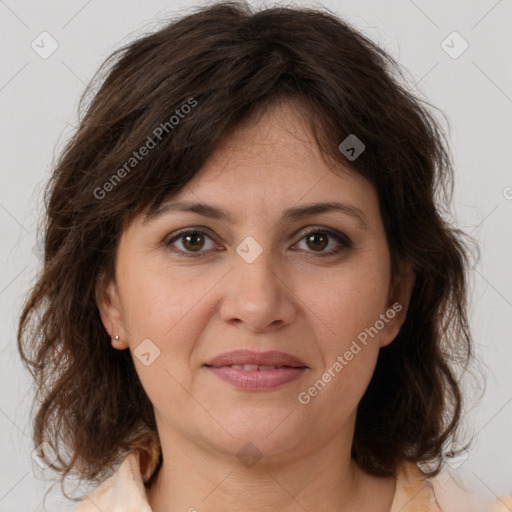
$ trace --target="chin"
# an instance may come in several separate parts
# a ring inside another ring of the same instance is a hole
[[[252,413],[247,408],[239,411],[233,416],[229,418],[216,417],[219,422],[229,434],[219,435],[218,439],[210,440],[222,450],[239,457],[249,456],[260,457],[279,456],[289,451],[293,451],[304,442],[304,430],[292,420],[293,414],[281,408],[272,414],[267,412],[263,414],[261,410]]]

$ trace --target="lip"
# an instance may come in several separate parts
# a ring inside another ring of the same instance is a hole
[[[277,388],[298,378],[309,368],[305,363],[295,356],[280,351],[256,352],[249,350],[235,350],[215,357],[204,365],[207,369],[221,379],[237,387],[248,390],[268,390]],[[248,370],[233,368],[230,365],[243,365],[276,366],[275,369],[252,369]]]
[[[294,368],[308,368],[306,364],[301,360],[293,355],[278,351],[274,351],[258,352],[250,350],[236,350],[221,354],[208,361],[204,366],[218,367],[222,367],[234,365],[245,365],[284,366]]]

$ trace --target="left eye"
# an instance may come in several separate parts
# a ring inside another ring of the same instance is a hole
[[[329,229],[320,229],[318,228],[305,233],[302,237],[299,242],[304,240],[310,249],[315,248],[309,252],[318,253],[319,256],[327,256],[335,254],[352,247],[352,243],[349,238],[345,235]],[[204,231],[200,230],[190,230],[180,232],[164,243],[167,246],[173,246],[172,250],[180,257],[194,257],[199,256],[203,253],[208,251],[208,248],[203,251],[205,244],[205,239],[209,239],[212,245],[209,250],[214,250],[214,242],[211,236]],[[338,246],[327,251],[323,250],[329,245],[330,238],[338,243]],[[181,243],[181,247],[175,247],[175,242]]]
[[[327,256],[339,253],[344,249],[348,249],[352,247],[352,243],[346,235],[329,229],[319,229],[317,228],[304,234],[300,241],[305,240],[305,244],[311,244],[316,250],[307,252],[315,252],[319,253],[319,256]],[[329,239],[335,240],[338,244],[336,247],[328,251],[323,250],[329,243]]]

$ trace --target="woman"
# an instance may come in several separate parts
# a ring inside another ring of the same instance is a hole
[[[194,511],[198,510],[433,511],[443,510],[430,480],[441,471],[445,447],[455,440],[463,403],[455,371],[473,356],[465,304],[467,251],[458,231],[447,225],[434,198],[449,189],[452,171],[443,133],[428,110],[398,83],[399,68],[391,58],[368,39],[331,14],[315,10],[279,8],[254,12],[244,3],[221,3],[197,10],[117,52],[107,61],[108,73],[56,167],[48,191],[44,269],[21,314],[18,337],[22,356],[37,380],[40,401],[35,419],[35,442],[48,464],[63,475],[101,483],[76,510]]]

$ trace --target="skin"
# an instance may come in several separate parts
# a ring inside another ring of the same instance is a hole
[[[414,278],[410,269],[402,264],[401,273],[391,279],[390,255],[374,186],[347,167],[332,169],[322,158],[314,140],[300,116],[298,106],[284,102],[266,111],[258,120],[237,129],[217,149],[199,173],[175,199],[191,200],[219,206],[236,217],[234,223],[202,217],[195,213],[170,211],[147,223],[141,214],[121,233],[116,263],[116,278],[106,286],[99,308],[106,331],[120,337],[111,341],[114,349],[134,351],[143,339],[151,339],[161,353],[148,367],[133,357],[140,380],[153,405],[165,460],[147,496],[154,512],[185,511],[258,511],[270,509],[288,511],[389,511],[395,491],[395,478],[374,478],[360,471],[350,456],[357,406],[371,379],[380,348],[392,342],[404,320]],[[240,347],[257,351],[278,350],[297,356],[309,367],[299,379],[271,391],[246,391],[221,380],[203,366],[211,357]],[[297,401],[298,393],[308,390],[366,328],[371,326],[397,301],[403,308],[306,406]],[[365,216],[366,229],[351,215],[335,210],[292,222],[280,222],[283,211],[296,205],[337,200],[359,208]],[[329,228],[349,236],[353,247],[343,246],[339,254],[321,257],[341,245],[333,237],[321,238],[320,248],[303,236],[312,228]],[[249,235],[264,249],[256,260],[249,264],[237,254],[236,247]],[[182,228],[203,228],[209,235],[187,244],[183,237],[167,247],[164,243]],[[247,441],[256,447],[262,457],[250,467],[236,456]],[[172,249],[193,255],[180,258]]]

